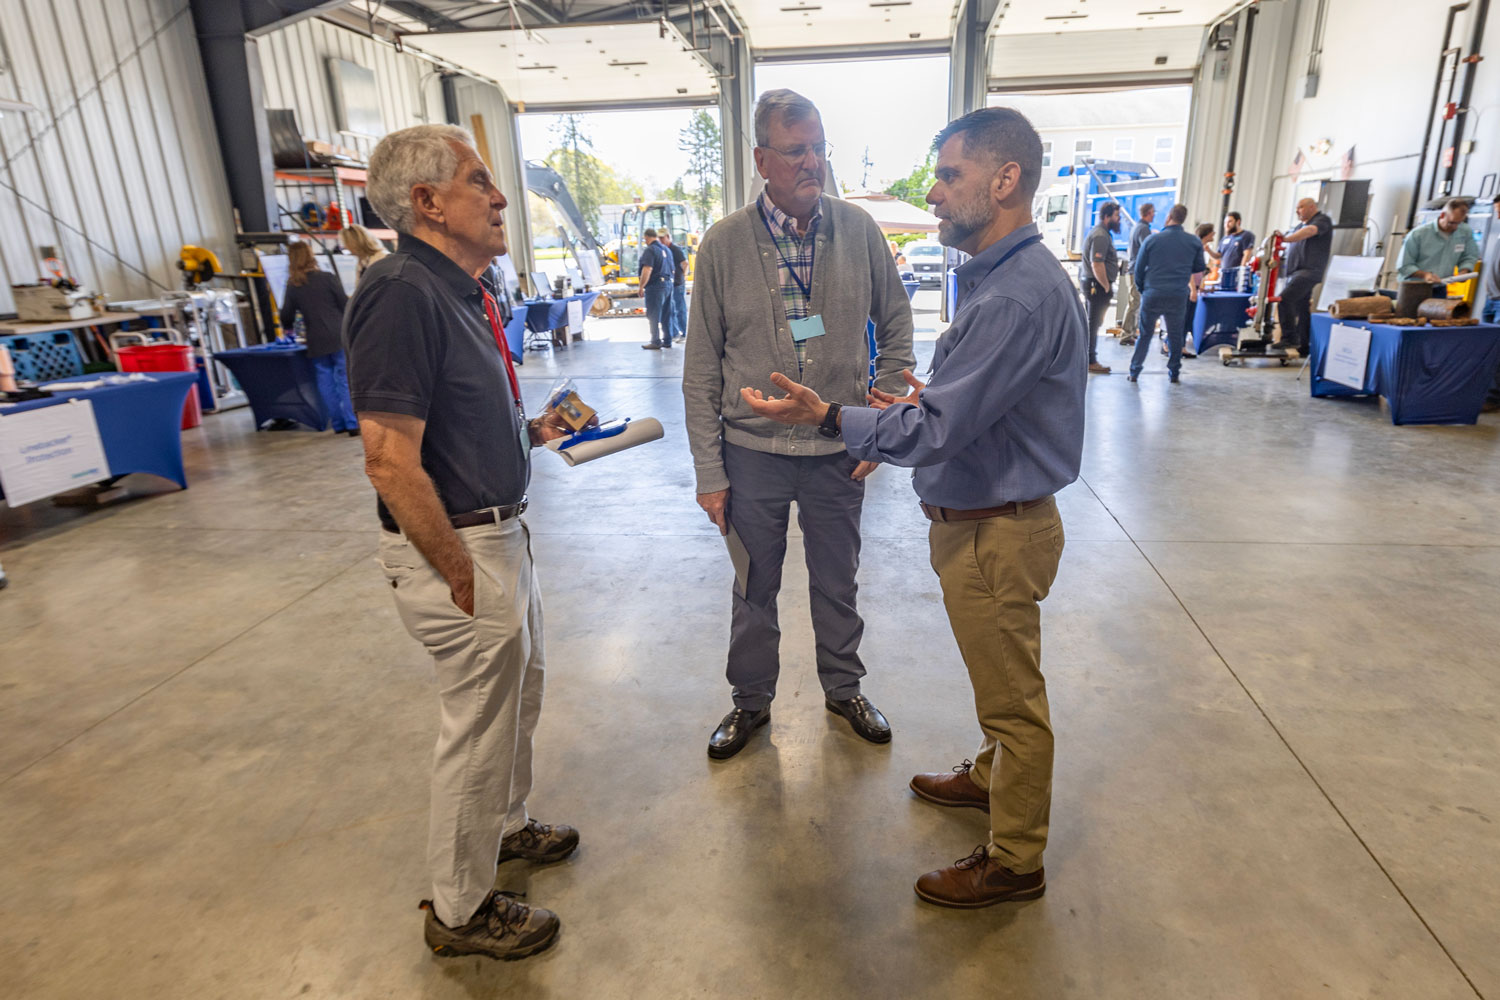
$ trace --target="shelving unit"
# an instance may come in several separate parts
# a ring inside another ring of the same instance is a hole
[[[284,208],[296,213],[303,202],[312,201],[324,210],[328,202],[336,202],[341,208],[347,221],[365,225],[354,189],[363,189],[367,182],[367,172],[364,168],[340,167],[297,169],[277,168],[274,175],[278,195],[289,191],[291,204],[283,203]],[[384,228],[367,228],[377,239],[394,241],[397,237],[396,231]],[[339,230],[309,230],[302,234],[322,238],[338,238]],[[331,199],[324,197],[331,186],[333,195]]]

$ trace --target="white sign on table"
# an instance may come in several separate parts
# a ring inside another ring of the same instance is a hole
[[[1371,331],[1363,327],[1341,324],[1334,324],[1331,329],[1328,350],[1325,356],[1322,377],[1354,389],[1362,390],[1365,386],[1368,356],[1371,339]]]
[[[0,416],[0,483],[8,504],[14,507],[109,478],[110,474],[91,402],[87,400],[76,401]]]
[[[567,305],[567,325],[570,336],[580,334],[583,322],[583,309],[581,299],[571,299]]]

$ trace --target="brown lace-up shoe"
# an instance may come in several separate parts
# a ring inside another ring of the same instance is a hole
[[[544,909],[531,907],[514,899],[510,894],[495,889],[469,921],[460,927],[450,928],[436,917],[430,900],[423,900],[419,907],[427,911],[424,935],[427,944],[436,955],[447,957],[475,954],[508,961],[524,958],[544,950],[555,941],[560,929],[560,922],[556,914]]]
[[[914,776],[910,782],[910,788],[921,798],[939,805],[953,807],[968,807],[980,809],[988,813],[990,808],[990,800],[988,790],[982,788],[975,783],[970,774],[972,762],[965,759],[961,764],[953,768],[951,773],[925,773]]]
[[[1045,877],[1043,868],[1028,874],[1014,873],[989,856],[986,845],[980,844],[972,854],[949,867],[924,874],[916,881],[915,890],[920,898],[938,905],[956,908],[981,908],[1003,902],[1037,899],[1045,893]]]
[[[566,824],[551,825],[542,823],[530,818],[524,828],[502,839],[497,864],[515,858],[521,858],[538,863],[551,863],[563,860],[572,854],[579,845],[579,832]]]

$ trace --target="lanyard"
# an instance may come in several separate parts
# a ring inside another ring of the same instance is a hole
[[[797,270],[785,256],[782,252],[771,229],[766,215],[758,204],[757,209],[778,256],[787,269],[799,289],[807,300],[808,308],[811,309],[811,291],[810,284],[812,272],[812,266],[815,261],[815,242],[809,256],[809,283],[804,283]],[[812,238],[812,226],[803,238]]]
[[[504,339],[502,326],[499,322],[497,305],[489,293],[481,287],[485,311],[491,330],[502,356],[518,411],[523,413],[518,380],[508,345]]]
[[[1017,253],[1029,246],[1041,242],[1043,237],[1039,234],[1034,234],[1019,243],[1008,251],[993,265],[989,269],[981,279],[974,284],[976,288],[985,281],[998,269]],[[958,312],[962,312],[963,307],[968,305],[968,299],[960,306]],[[953,322],[957,321],[959,316],[955,315]]]

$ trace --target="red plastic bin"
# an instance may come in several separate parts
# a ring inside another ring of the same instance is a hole
[[[186,345],[168,344],[153,344],[122,347],[115,350],[120,370],[128,372],[196,372],[192,348]],[[188,392],[183,409],[181,429],[197,428],[201,423],[201,408],[197,391]]]

